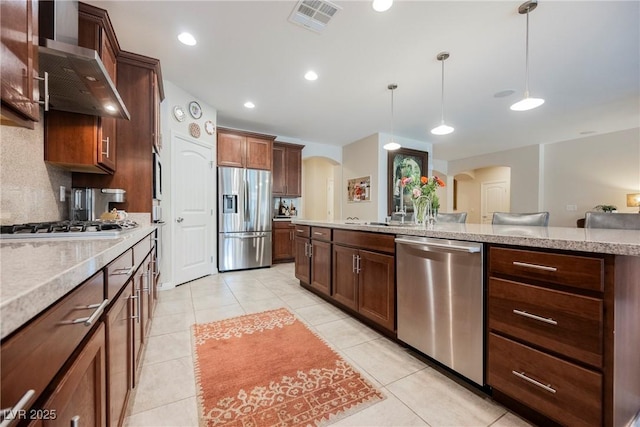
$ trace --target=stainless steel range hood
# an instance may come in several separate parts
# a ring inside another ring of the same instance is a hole
[[[39,25],[40,29],[39,58],[40,74],[48,73],[49,108],[59,110],[90,115],[117,118],[130,119],[130,115],[97,52],[93,50],[77,46],[78,32],[78,1],[40,1],[39,3]],[[40,93],[46,93],[43,85]]]

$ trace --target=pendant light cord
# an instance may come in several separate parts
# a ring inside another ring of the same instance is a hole
[[[444,124],[444,63],[445,59],[441,59],[442,64],[442,68],[441,85],[441,124]]]
[[[530,8],[528,6],[526,16],[526,30],[525,63],[525,98],[529,98],[529,12]]]

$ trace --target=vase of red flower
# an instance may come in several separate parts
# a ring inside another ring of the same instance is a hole
[[[436,176],[429,178],[425,176],[418,177],[404,177],[401,182],[402,186],[410,189],[414,210],[414,220],[416,224],[422,225],[433,224],[436,220],[437,210],[439,207],[439,202],[435,193],[437,187],[445,187],[445,182]]]

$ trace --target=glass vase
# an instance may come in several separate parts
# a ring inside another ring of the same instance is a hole
[[[424,195],[417,198],[412,199],[413,203],[414,213],[414,221],[416,225],[426,225],[430,220],[432,216],[431,209],[431,197]]]

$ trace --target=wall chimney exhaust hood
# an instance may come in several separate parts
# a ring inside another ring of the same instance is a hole
[[[104,117],[130,119],[130,115],[97,52],[77,45],[78,37],[78,1],[44,1],[40,0],[39,5],[39,29],[40,33],[39,54],[40,74],[48,73],[49,105],[51,109]],[[40,93],[44,93],[43,86]]]

